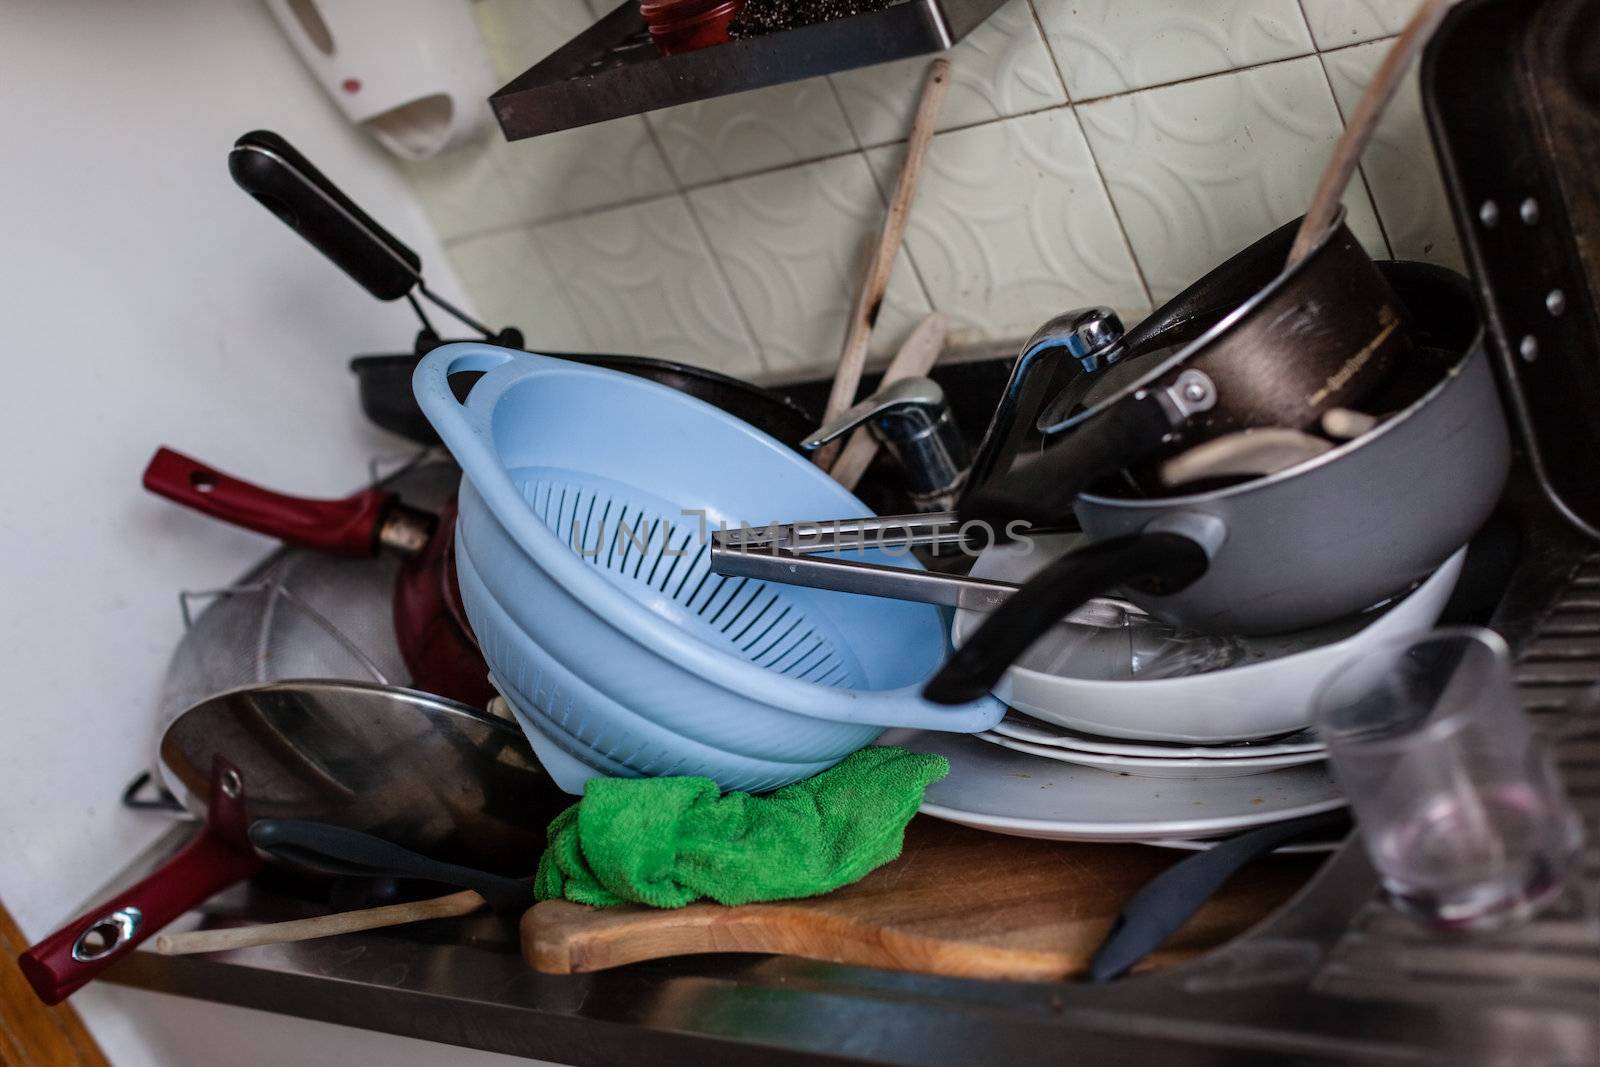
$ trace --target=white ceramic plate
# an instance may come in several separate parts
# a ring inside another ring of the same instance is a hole
[[[1129,842],[1202,839],[1236,833],[1253,827],[1336,809],[1345,804],[1325,764],[1312,764],[1236,779],[1164,780],[1126,776],[1015,752],[960,734],[897,730],[886,733],[879,742],[946,756],[952,767],[948,777],[927,787],[921,812],[960,824],[1009,835],[1055,840]]]
[[[1113,681],[1065,676],[1014,665],[992,692],[1009,706],[1039,719],[1073,729],[1114,738],[1207,744],[1242,741],[1290,733],[1311,724],[1313,700],[1322,679],[1338,666],[1405,633],[1431,628],[1455,586],[1466,551],[1462,548],[1414,591],[1379,609],[1314,630],[1266,638],[1246,638],[1247,660],[1222,670],[1176,678]],[[1034,537],[1032,551],[1022,551],[1022,543],[988,549],[973,567],[974,576],[1021,582],[1064,552],[1075,537]],[[953,619],[952,640],[959,645],[981,621],[982,613],[961,608]]]
[[[1196,758],[1192,759],[1148,758],[1134,756],[1093,753],[1033,744],[995,733],[986,732],[974,735],[979,739],[1018,752],[1070,764],[1100,768],[1110,772],[1157,779],[1191,779],[1244,777],[1322,761],[1324,754],[1314,752],[1252,758],[1228,759]]]
[[[1309,729],[1277,739],[1227,745],[1199,746],[1149,741],[1143,742],[1110,740],[1076,732],[1054,724],[1037,721],[1012,713],[996,725],[991,732],[1030,744],[1079,752],[1150,759],[1215,759],[1219,760],[1254,759],[1283,756],[1326,753],[1326,745]]]

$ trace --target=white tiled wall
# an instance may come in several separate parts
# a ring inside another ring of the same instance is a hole
[[[932,307],[950,315],[955,343],[1022,339],[1045,319],[1072,306],[1109,303],[1133,321],[1234,251],[1303,210],[1346,117],[1415,0],[1012,0],[950,53],[954,75],[872,349],[885,357]],[[496,139],[408,170],[458,270],[485,316],[524,328],[531,347],[659,354],[754,377],[788,377],[826,369],[835,361],[864,246],[876,235],[893,185],[926,60],[916,59],[685,106],[511,144]],[[1414,82],[1388,113],[1345,200],[1351,227],[1373,253],[1461,265]],[[500,73],[507,80],[571,38],[614,0],[478,0],[479,19]]]

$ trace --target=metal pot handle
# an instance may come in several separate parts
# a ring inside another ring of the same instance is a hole
[[[1202,407],[1182,408],[1170,393],[1182,398],[1191,387],[1207,393],[1214,403],[1215,389],[1202,373],[1190,370],[1183,373],[1199,377],[1186,381],[1182,378],[1169,389],[1142,390],[1120,401],[1027,464],[976,488],[959,506],[961,520],[998,524],[1019,519],[1039,526],[1062,522],[1071,512],[1076,497],[1098,479],[1161,451],[1192,412]]]

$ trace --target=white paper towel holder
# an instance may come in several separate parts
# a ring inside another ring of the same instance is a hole
[[[471,0],[266,0],[266,4],[308,67],[340,110],[393,154],[410,161],[428,158],[474,137],[492,118],[486,99],[496,86],[493,71],[473,14]]]

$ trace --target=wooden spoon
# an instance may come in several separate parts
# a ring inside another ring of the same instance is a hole
[[[949,84],[951,69],[948,59],[939,58],[929,65],[898,180],[880,235],[855,299],[834,380],[823,415],[823,424],[833,420],[855,402],[864,367],[870,335],[879,313],[908,220],[919,177],[932,139],[938,112]],[[825,470],[831,470],[842,446],[836,442],[814,452],[813,463]]]
[[[1337,216],[1343,195],[1380,118],[1400,88],[1404,77],[1420,52],[1444,17],[1454,0],[1423,0],[1390,49],[1378,71],[1363,94],[1323,174],[1288,256],[1287,265],[1292,266],[1306,257],[1332,225]]]

